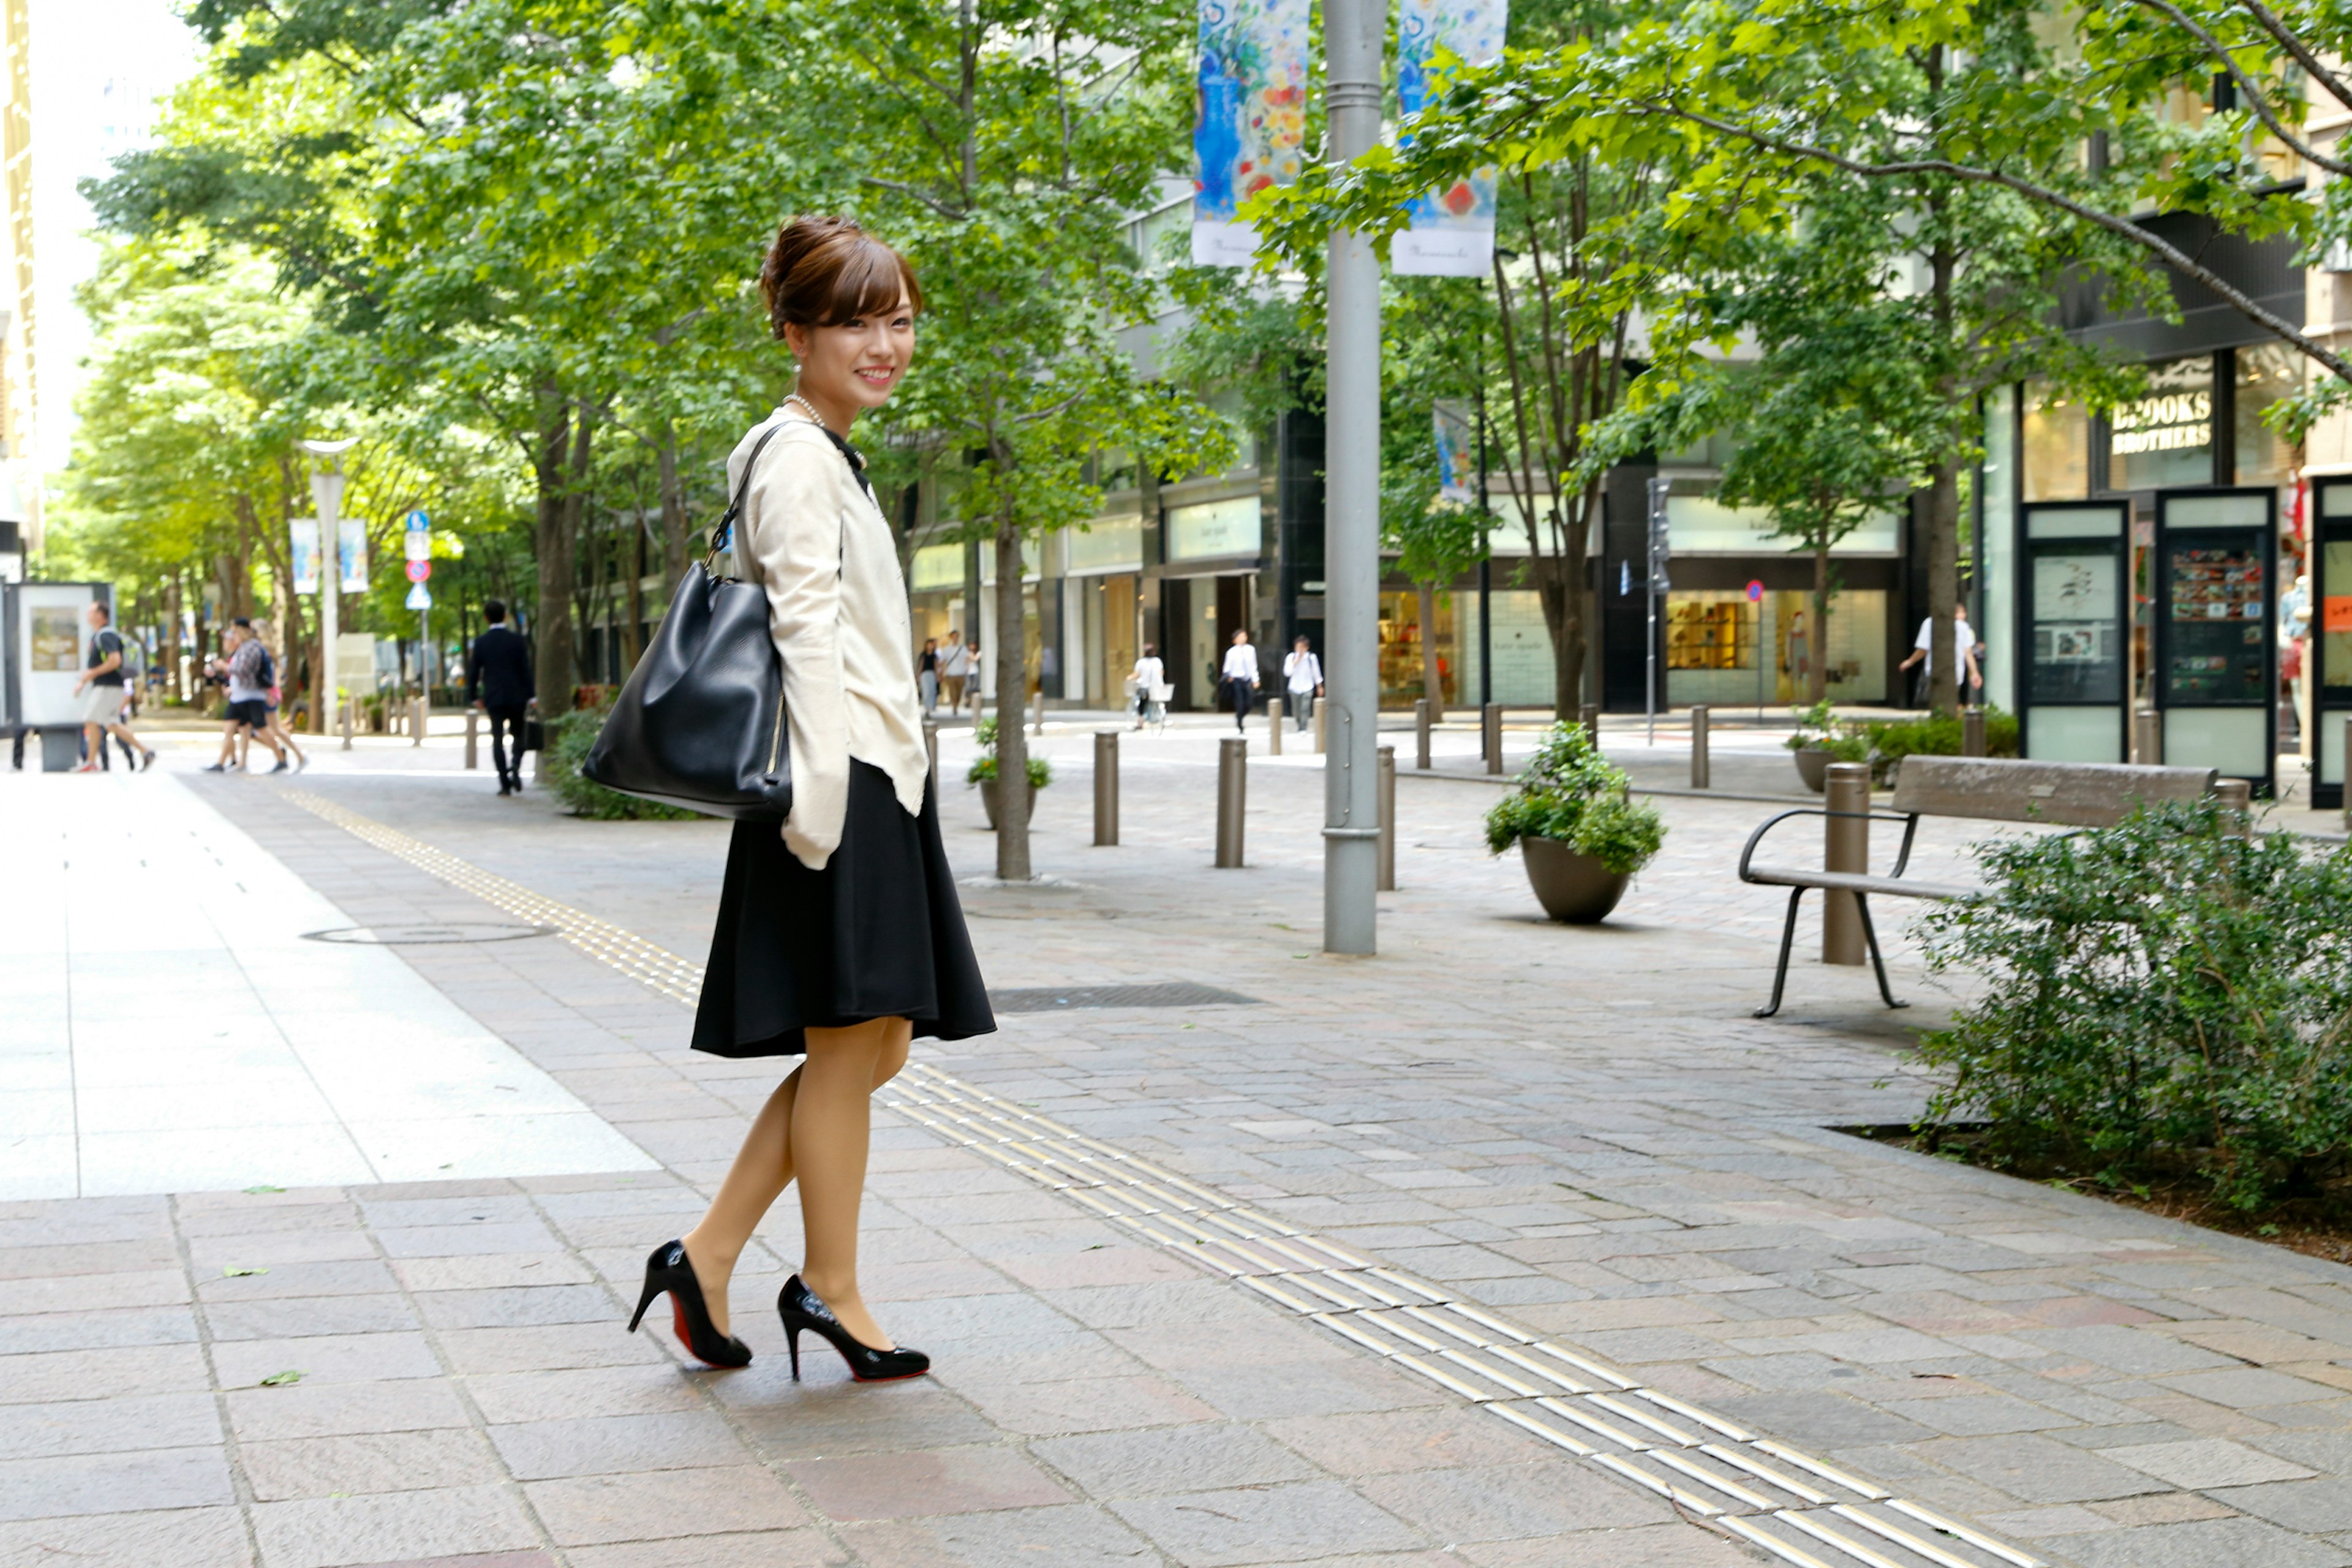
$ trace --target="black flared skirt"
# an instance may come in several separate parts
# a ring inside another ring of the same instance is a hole
[[[952,1040],[993,1031],[995,1025],[942,845],[934,790],[928,784],[919,817],[901,807],[887,774],[867,763],[852,760],[842,841],[822,871],[810,870],[784,846],[777,823],[738,822],[733,829],[718,919],[692,1039],[693,1049],[730,1058],[803,1054],[805,1028],[845,1026],[893,1016],[910,1019],[914,1036]]]

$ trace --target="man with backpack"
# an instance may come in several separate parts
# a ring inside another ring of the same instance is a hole
[[[267,649],[261,643],[248,617],[234,618],[225,636],[225,658],[215,662],[215,669],[226,679],[228,701],[221,757],[202,771],[219,773],[245,766],[238,742],[257,739],[278,758],[272,773],[286,771],[289,763],[270,731],[267,695],[274,672]]]
[[[125,699],[124,673],[127,644],[110,626],[110,609],[103,600],[93,600],[84,614],[91,633],[85,667],[76,684],[76,695],[83,703],[85,743],[89,754],[74,772],[89,773],[100,770],[109,733],[124,745],[127,761],[135,750],[141,757],[141,770],[152,766],[157,753],[140,743],[121,717]]]

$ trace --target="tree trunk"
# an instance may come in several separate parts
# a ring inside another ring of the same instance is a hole
[[[646,566],[645,514],[640,508],[634,512],[635,525],[623,560],[626,572],[624,598],[626,620],[622,642],[624,678],[635,668],[642,651],[642,628],[644,621],[643,582]]]
[[[1555,718],[1563,722],[1580,721],[1588,649],[1586,586],[1590,576],[1589,546],[1591,513],[1598,503],[1597,489],[1579,499],[1577,515],[1560,529],[1561,547],[1557,554],[1536,553],[1534,575],[1555,660]]]
[[[1433,582],[1421,581],[1416,584],[1423,691],[1433,722],[1444,717],[1444,703],[1435,631],[1435,590]]]
[[[674,596],[684,577],[690,557],[686,505],[679,474],[678,455],[674,426],[665,426],[657,452],[659,506],[662,527],[661,540],[667,596]]]
[[[1812,593],[1813,620],[1808,647],[1808,666],[1807,703],[1817,704],[1825,700],[1827,680],[1827,649],[1830,552],[1824,531],[1814,551]]]
[[[537,486],[534,533],[537,578],[535,644],[535,677],[541,714],[551,720],[569,710],[577,678],[576,649],[572,612],[577,517],[566,484],[566,449],[572,442],[572,405],[550,390],[542,393],[542,422],[532,458]]]
[[[1931,633],[1929,707],[1932,711],[1957,712],[1961,667],[1951,611],[1959,599],[1958,552],[1959,480],[1958,461],[1948,456],[1932,469],[1929,490],[1928,591]]]
[[[1022,542],[1019,527],[1008,521],[1000,525],[994,537],[996,614],[994,670],[998,776],[997,878],[1006,881],[1027,881],[1032,876],[1025,791],[1027,752],[1024,718],[1027,703],[1025,621],[1024,613]]]

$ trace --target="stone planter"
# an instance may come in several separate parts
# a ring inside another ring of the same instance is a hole
[[[1630,880],[1630,875],[1608,871],[1597,858],[1578,853],[1562,841],[1525,837],[1519,840],[1524,864],[1533,891],[1550,920],[1566,923],[1598,923],[1614,910]]]
[[[1825,792],[1826,768],[1836,757],[1829,749],[1810,747],[1794,750],[1791,753],[1798,772],[1808,788],[1817,794]]]
[[[992,831],[999,826],[999,779],[990,778],[980,781],[979,785],[989,826]],[[1027,788],[1024,814],[1025,822],[1033,819],[1037,786],[1031,785]]]

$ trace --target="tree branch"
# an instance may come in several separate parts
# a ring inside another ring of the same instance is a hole
[[[944,205],[915,185],[872,175],[860,175],[860,184],[889,190],[908,197],[950,221],[960,221],[968,215]]]
[[[2299,66],[2347,109],[2352,109],[2352,91],[2291,28],[2261,0],[2241,0],[2256,20],[2296,61]]]
[[[2277,138],[2306,160],[2335,174],[2352,174],[2352,164],[2318,152],[2285,126],[2247,73],[2240,68],[2231,53],[2208,30],[2182,11],[2172,0],[2132,0],[2136,4],[2163,15],[2200,41],[2222,65],[2262,121]]]

